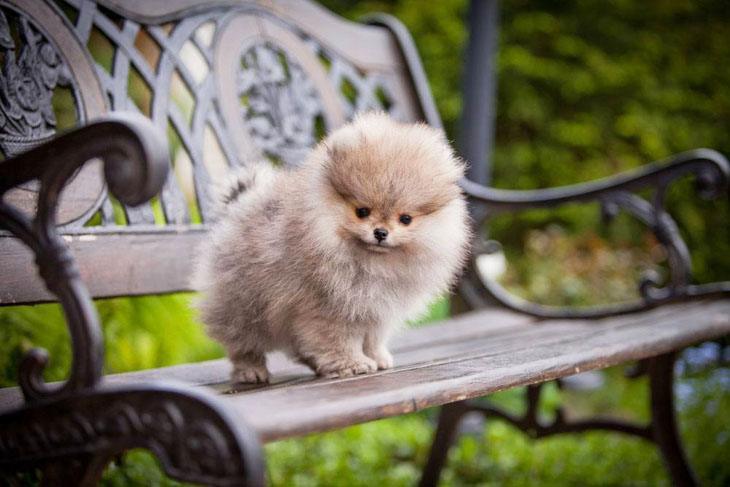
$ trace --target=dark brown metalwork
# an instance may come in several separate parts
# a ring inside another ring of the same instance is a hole
[[[556,409],[554,419],[550,422],[544,422],[538,418],[538,408],[544,384],[529,385],[525,388],[527,409],[522,416],[512,415],[482,400],[465,401],[444,406],[439,417],[438,424],[431,450],[419,484],[422,487],[435,487],[438,483],[449,449],[453,443],[461,420],[466,413],[479,412],[487,417],[505,421],[535,439],[561,434],[601,430],[622,433],[653,442],[659,447],[664,462],[674,485],[683,486],[693,486],[697,483],[682,447],[677,428],[674,412],[673,389],[673,372],[675,352],[655,357],[647,360],[651,394],[650,403],[652,418],[650,423],[645,425],[609,418],[596,418],[585,420],[567,421],[562,407]]]
[[[105,387],[95,390],[82,390],[71,396],[50,402],[46,401],[29,405],[19,410],[0,416],[0,470],[16,470],[39,465],[65,485],[96,485],[107,463],[123,451],[133,448],[147,448],[157,456],[167,474],[174,478],[211,485],[264,485],[263,461],[257,439],[243,423],[230,417],[212,395],[185,387],[155,382],[130,386]],[[69,465],[77,461],[77,468],[60,468],[61,461]]]
[[[316,89],[300,65],[291,59],[283,50],[269,43],[252,45],[241,57],[237,95],[246,100],[242,109],[244,119],[256,144],[266,156],[289,166],[293,166],[301,161],[319,139],[316,124],[320,121],[320,131],[324,132],[324,120],[323,107]]]
[[[371,25],[385,28],[393,37],[398,48],[398,53],[407,68],[407,74],[413,90],[418,100],[418,105],[420,109],[419,118],[434,127],[442,128],[443,124],[430,91],[427,78],[414,42],[407,28],[396,18],[387,14],[378,13],[364,16],[361,21]]]
[[[162,186],[168,170],[167,151],[158,132],[145,118],[128,115],[116,115],[65,134],[0,164],[0,196],[14,187],[37,179],[40,185],[36,216],[32,219],[0,199],[0,225],[22,240],[34,252],[40,273],[49,290],[57,296],[64,310],[72,339],[73,361],[69,379],[60,386],[50,387],[43,382],[42,373],[48,359],[46,352],[35,348],[21,360],[19,383],[26,400],[24,408],[0,415],[0,469],[17,468],[61,458],[78,463],[65,480],[91,486],[98,481],[105,465],[115,454],[132,447],[148,447],[157,454],[169,475],[182,479],[224,485],[264,485],[258,441],[241,422],[233,423],[220,406],[202,394],[163,385],[140,385],[115,389],[99,387],[103,361],[103,345],[95,307],[78,274],[73,257],[58,232],[55,217],[60,195],[65,184],[84,163],[97,158],[103,161],[106,181],[112,194],[127,205],[137,205],[154,196]],[[56,465],[49,468],[52,476],[61,475]]]
[[[111,190],[120,200],[130,204],[138,204],[153,196],[162,184],[167,172],[167,156],[157,137],[157,132],[149,128],[147,121],[117,116],[68,133],[0,164],[0,197],[13,187],[35,180],[40,182],[39,198],[35,218],[30,218],[5,201],[0,200],[0,225],[22,240],[34,252],[39,272],[50,292],[57,296],[67,317],[73,345],[74,359],[69,380],[59,389],[51,389],[43,383],[42,372],[48,360],[43,352],[33,349],[21,362],[19,382],[28,401],[59,397],[95,385],[101,376],[103,351],[98,320],[93,304],[80,278],[72,256],[56,229],[56,213],[61,192],[67,182],[82,165],[94,158],[103,159],[107,182]]]
[[[691,264],[689,251],[680,234],[677,224],[665,208],[665,195],[670,183],[689,174],[695,177],[700,195],[707,198],[726,196],[730,177],[730,165],[725,157],[713,150],[699,149],[677,155],[665,161],[647,165],[628,173],[585,184],[531,191],[512,191],[489,188],[464,180],[462,186],[474,205],[484,208],[482,222],[495,214],[537,208],[549,208],[576,202],[600,202],[605,219],[613,218],[622,209],[647,225],[667,252],[670,277],[664,285],[656,275],[646,274],[639,285],[641,299],[637,301],[589,308],[565,308],[551,307],[529,302],[510,293],[497,282],[481,274],[475,264],[480,254],[495,250],[496,242],[481,243],[482,251],[477,250],[460,289],[463,297],[474,308],[496,301],[510,308],[536,316],[550,318],[596,318],[645,310],[665,303],[712,297],[730,296],[730,281],[699,285],[691,284]],[[642,190],[650,190],[654,193],[648,201],[636,193]]]
[[[652,419],[651,423],[652,437],[659,447],[666,468],[670,474],[673,484],[681,487],[697,485],[696,477],[689,464],[682,445],[675,416],[673,387],[674,381],[674,365],[676,353],[672,353],[662,355],[648,361],[648,373],[650,382]]]
[[[89,79],[93,74],[80,46],[74,43],[72,35],[58,18],[54,17],[52,7],[38,2],[29,3],[16,0],[1,0],[0,5],[0,32],[3,39],[0,54],[3,65],[0,86],[4,95],[0,104],[0,151],[4,157],[10,157],[50,139],[58,128],[67,129],[101,114],[102,103],[98,87]],[[97,166],[89,165],[73,177],[59,207],[58,223],[66,225],[91,214],[100,202],[102,183]],[[10,191],[6,198],[23,211],[34,211],[37,188],[32,182]],[[79,88],[81,84],[87,85],[82,93]],[[41,24],[34,19],[44,19]]]
[[[0,9],[0,57],[4,60],[0,77],[0,89],[4,95],[0,101],[0,149],[5,156],[10,157],[51,138],[55,134],[56,120],[51,99],[56,86],[71,86],[70,74],[53,45],[37,32],[28,19],[9,10],[7,15]],[[19,34],[21,44],[16,46],[11,31],[11,21]]]
[[[469,412],[471,406],[466,400],[444,405],[440,410],[430,452],[419,483],[419,487],[437,487],[443,468],[446,464],[449,451],[456,439],[458,427],[465,414]]]

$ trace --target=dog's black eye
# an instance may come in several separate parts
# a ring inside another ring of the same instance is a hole
[[[356,209],[356,213],[357,217],[362,219],[368,217],[370,214],[370,209],[368,208],[362,207]]]
[[[399,220],[402,224],[407,225],[408,225],[412,222],[412,218],[410,215],[404,214],[400,216]]]

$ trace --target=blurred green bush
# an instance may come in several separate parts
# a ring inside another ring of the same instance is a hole
[[[652,2],[585,0],[514,0],[500,2],[500,28],[498,66],[498,93],[493,185],[504,188],[527,189],[576,183],[610,175],[696,147],[710,147],[730,155],[730,14],[726,0],[660,0]],[[465,23],[467,0],[443,0],[427,4],[414,0],[349,2],[345,0],[323,0],[324,5],[352,19],[376,10],[392,13],[409,27],[422,57],[432,91],[450,137],[455,138],[462,104],[460,78],[467,35]],[[679,221],[692,254],[695,274],[699,282],[727,279],[730,274],[730,214],[727,201],[698,202],[690,184],[682,184],[670,194],[669,207]],[[638,223],[624,222],[621,232],[601,228],[596,209],[575,206],[539,215],[500,219],[491,226],[491,235],[515,250],[524,251],[526,231],[557,222],[572,233],[596,233],[622,246],[645,238]]]
[[[175,295],[97,300],[96,304],[103,330],[105,353],[105,373],[116,373],[207,360],[223,356],[222,347],[207,337],[191,306],[192,294],[184,293]],[[71,362],[70,343],[60,305],[54,303],[32,306],[21,306],[0,308],[0,387],[15,386],[20,357],[32,347],[42,347],[49,351],[50,362],[43,375],[47,381],[62,380],[67,376]]]

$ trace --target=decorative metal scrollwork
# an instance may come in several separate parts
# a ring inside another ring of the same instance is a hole
[[[321,124],[319,130],[324,131],[324,117],[322,103],[313,84],[300,65],[292,60],[283,50],[269,43],[255,44],[242,54],[238,82],[238,94],[242,102],[242,115],[256,143],[266,156],[288,165],[295,165],[303,159],[318,139],[317,124]]]
[[[95,308],[81,279],[70,251],[57,230],[56,217],[60,194],[66,184],[83,164],[96,157],[104,160],[106,181],[112,193],[125,203],[135,205],[147,200],[159,192],[168,171],[168,157],[160,133],[143,117],[116,116],[108,120],[99,121],[61,136],[50,142],[3,162],[0,166],[0,228],[6,229],[19,238],[34,252],[41,276],[49,290],[58,297],[66,316],[73,345],[73,361],[69,379],[62,386],[52,387],[43,382],[42,373],[47,361],[47,354],[44,350],[32,349],[24,358],[20,366],[19,383],[27,401],[32,401],[64,396],[96,385],[101,377],[103,358],[103,345]],[[1,198],[9,190],[16,186],[38,180],[40,187],[36,216],[32,219]]]
[[[264,485],[264,476],[261,452],[257,439],[241,421],[229,417],[208,394],[185,387],[178,387],[167,384],[146,384],[131,387],[107,388],[91,393],[74,395],[52,404],[31,405],[0,418],[0,467],[12,467],[44,459],[59,458],[79,458],[86,454],[94,454],[98,460],[87,466],[82,478],[73,479],[75,483],[87,483],[99,477],[106,462],[126,449],[138,447],[148,448],[156,454],[168,474],[175,478],[212,485]],[[48,414],[48,408],[53,408],[53,414]]]
[[[664,287],[656,274],[646,274],[639,283],[640,301],[585,308],[567,308],[547,306],[529,302],[512,294],[501,286],[495,279],[480,272],[476,263],[480,255],[493,252],[498,246],[493,242],[478,242],[473,263],[461,285],[462,293],[471,306],[477,307],[494,300],[510,308],[540,317],[563,318],[583,318],[607,316],[643,310],[665,303],[695,298],[730,295],[730,281],[698,285],[691,283],[692,273],[689,249],[681,237],[677,224],[665,208],[665,197],[668,186],[680,177],[694,175],[699,195],[706,198],[717,197],[727,194],[730,177],[730,163],[720,154],[710,149],[699,149],[680,154],[662,163],[650,164],[632,172],[589,183],[559,188],[529,191],[512,191],[487,188],[465,180],[461,184],[475,206],[475,214],[481,222],[498,213],[552,207],[573,202],[599,201],[605,219],[609,220],[621,210],[626,211],[648,226],[667,253],[670,274]],[[648,201],[635,193],[649,188],[654,192]]]
[[[56,49],[27,18],[10,10],[0,9],[0,58],[2,62],[0,73],[0,148],[6,157],[10,157],[53,137],[57,123],[52,104],[53,91],[58,86],[71,86],[71,74]],[[16,46],[15,31],[20,42]]]

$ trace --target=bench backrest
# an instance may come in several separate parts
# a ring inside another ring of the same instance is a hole
[[[417,55],[403,27],[387,18],[369,25],[347,22],[308,0],[235,1],[181,0],[0,0],[0,84],[6,95],[0,106],[0,148],[6,158],[51,138],[57,131],[78,125],[111,111],[133,111],[149,117],[168,139],[173,168],[161,194],[150,203],[136,208],[124,207],[106,194],[97,164],[82,169],[65,192],[59,222],[93,297],[171,292],[188,289],[191,261],[211,219],[212,187],[231,168],[263,155],[276,164],[295,166],[322,135],[350,119],[358,110],[385,109],[398,119],[440,124]],[[53,298],[39,281],[27,281],[35,272],[31,254],[15,238],[0,233],[0,304],[37,302]],[[36,189],[31,185],[12,191],[11,202],[32,211]]]

